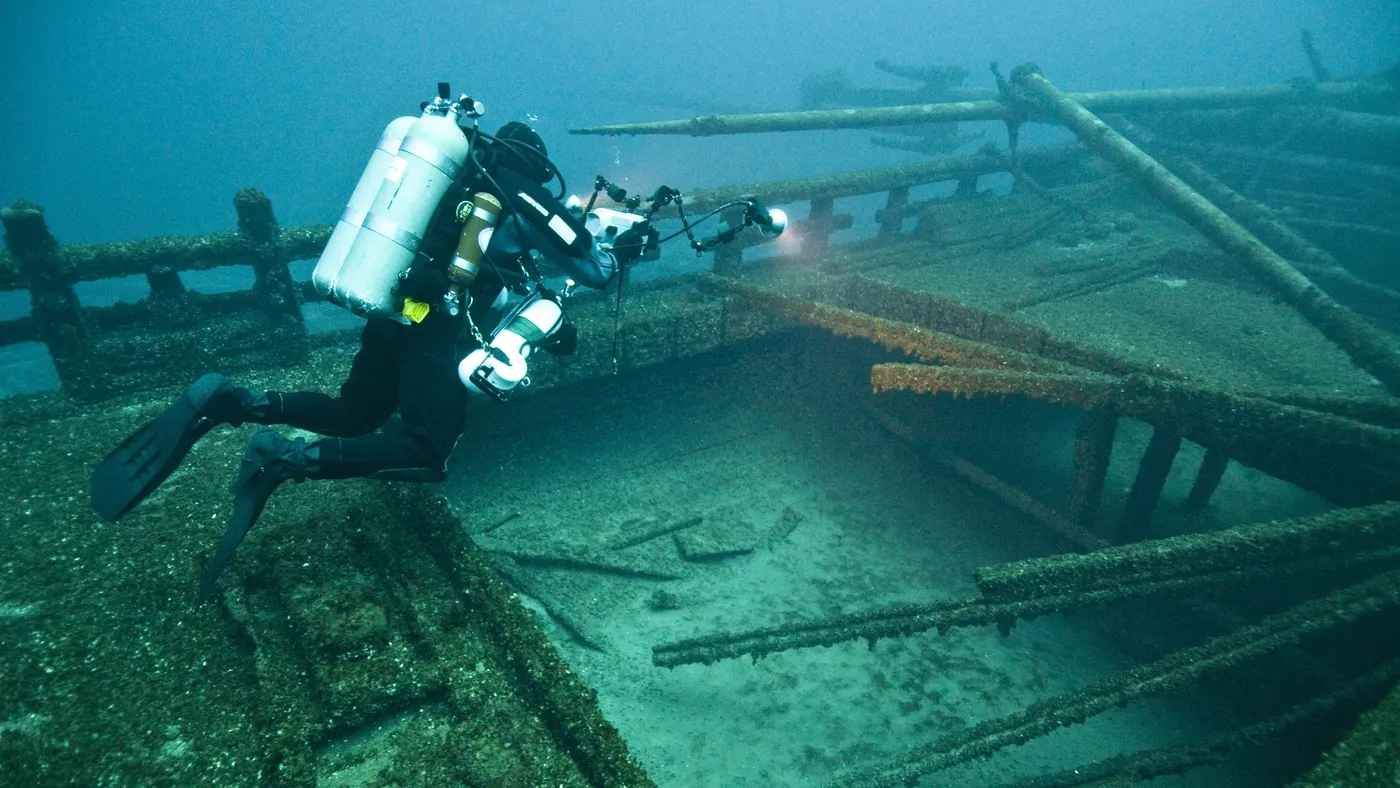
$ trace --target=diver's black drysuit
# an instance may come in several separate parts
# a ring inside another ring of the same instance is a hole
[[[406,325],[387,318],[368,320],[348,378],[335,398],[319,392],[250,392],[249,422],[292,426],[329,436],[307,450],[313,454],[309,468],[314,478],[348,478],[368,476],[415,481],[440,481],[446,476],[446,464],[465,426],[467,391],[458,378],[457,366],[473,340],[465,330],[465,310],[456,317],[434,308],[422,323]],[[605,288],[616,269],[616,258],[593,243],[584,257],[571,255],[530,223],[509,211],[503,213],[486,251],[489,258],[503,266],[533,248],[578,284],[597,289]],[[472,286],[472,317],[487,330],[490,307],[505,284],[487,268]],[[402,427],[386,432],[375,432],[397,410]]]
[[[467,391],[457,376],[467,309],[455,316],[435,307],[420,324],[403,324],[388,318],[372,318],[367,324],[350,375],[337,398],[314,392],[281,393],[235,388],[220,375],[205,376],[185,394],[193,412],[212,423],[288,424],[328,436],[322,440],[288,439],[268,429],[255,434],[248,443],[239,472],[233,484],[234,512],[201,584],[201,599],[212,595],[215,581],[277,487],[286,480],[337,479],[369,476],[416,481],[445,479],[447,462],[464,428]],[[581,285],[599,288],[605,287],[618,266],[613,254],[600,248],[580,223],[574,227],[572,244],[554,241],[532,222],[522,219],[517,209],[503,212],[486,251],[488,259],[511,260],[536,249]],[[477,320],[505,284],[503,276],[479,277],[472,288]],[[428,269],[419,299],[440,300],[448,282],[436,266]],[[529,205],[548,203],[551,215],[567,215],[560,203],[537,190]],[[403,426],[397,431],[373,432],[397,410]],[[504,171],[497,174],[511,192],[510,182],[526,183]],[[399,290],[414,289],[415,276],[409,275]]]
[[[515,271],[521,283],[537,276],[528,253],[536,250],[579,285],[602,289],[623,261],[637,257],[640,246],[616,247],[618,256],[599,247],[578,217],[573,217],[543,186],[557,174],[538,135],[526,125],[508,122],[478,161],[477,176],[502,198],[503,208],[485,251],[487,263],[471,285],[472,305],[455,316],[441,306],[450,286],[446,271],[460,232],[455,208],[476,179],[459,184],[439,205],[422,242],[420,259],[399,284],[398,295],[432,306],[421,323],[410,324],[383,317],[368,320],[350,374],[336,397],[314,392],[278,393],[239,388],[218,372],[201,377],[163,413],[116,447],[92,474],[91,495],[95,511],[109,521],[118,520],[158,488],[180,464],[194,443],[215,426],[248,422],[299,427],[326,436],[322,440],[288,439],[270,430],[259,431],[249,441],[233,485],[233,515],[202,582],[201,597],[208,597],[219,575],[279,484],[291,480],[375,477],[422,481],[445,479],[447,462],[465,426],[467,390],[458,376],[458,364],[468,352],[467,315],[480,325]],[[575,334],[567,324],[534,342],[557,352],[571,352]],[[377,433],[395,411],[401,416],[401,427]]]
[[[466,351],[458,349],[464,321],[434,309],[422,323],[408,326],[382,317],[367,321],[348,377],[335,397],[320,392],[262,393],[260,407],[250,408],[252,422],[269,425],[284,424],[328,436],[313,448],[313,471],[315,478],[347,478],[377,475],[407,480],[438,481],[445,477],[447,461],[464,427],[467,391],[457,378],[457,363]],[[397,411],[402,425],[389,432],[375,432]]]

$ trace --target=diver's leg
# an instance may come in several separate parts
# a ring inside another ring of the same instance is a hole
[[[284,481],[293,480],[371,477],[408,481],[441,481],[446,475],[446,461],[454,443],[422,441],[411,435],[375,433],[348,438],[329,438],[308,442],[303,438],[289,439],[270,430],[261,430],[250,439],[239,473],[232,484],[234,511],[216,554],[206,571],[201,587],[201,599],[209,598],[219,575],[232,558],[236,549],[257,520],[270,496]]]
[[[359,478],[368,477],[414,481],[441,481],[446,475],[446,465],[465,423],[466,391],[456,376],[458,323],[443,314],[398,335],[396,377],[393,383],[404,428],[396,434],[375,433],[318,440],[289,439],[269,430],[259,431],[249,442],[239,474],[232,487],[235,497],[234,515],[202,582],[201,595],[205,598],[212,593],[216,579],[259,516],[269,496],[286,480]],[[360,367],[370,343],[367,339],[355,366]],[[348,386],[358,378],[353,371]]]
[[[366,324],[361,337],[361,346],[354,359],[350,373],[336,398],[317,392],[253,392],[263,408],[252,421],[263,424],[283,424],[330,436],[347,437],[371,432],[386,421],[395,410],[398,384],[398,366],[405,335],[409,328],[391,320],[373,319]]]
[[[234,497],[234,511],[216,553],[206,570],[200,589],[201,602],[210,596],[219,575],[232,558],[236,549],[257,520],[270,496],[281,483],[288,480],[302,481],[308,478],[318,478],[317,454],[303,438],[288,439],[270,430],[262,430],[254,434],[247,445],[239,472],[231,486]]]
[[[269,498],[282,483],[289,480],[300,482],[310,479],[338,479],[369,476],[380,471],[422,466],[422,462],[404,442],[388,435],[372,434],[343,439],[330,438],[308,442],[305,438],[290,439],[270,430],[262,430],[254,434],[247,445],[239,472],[230,487],[234,497],[233,513],[214,557],[207,568],[200,589],[201,601],[212,595],[218,576],[231,560],[237,548],[259,518]]]
[[[467,393],[457,375],[458,352],[455,341],[460,329],[459,322],[444,315],[437,318],[432,315],[408,334],[402,344],[397,373],[398,410],[403,427],[391,433],[380,433],[320,441],[318,449],[323,460],[324,473],[340,478],[368,476],[413,481],[440,481],[446,477],[446,466],[465,425]]]

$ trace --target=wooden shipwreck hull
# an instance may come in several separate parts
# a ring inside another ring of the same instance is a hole
[[[1190,122],[1150,124],[1154,114],[1207,108],[1259,112],[1317,104],[1369,111],[1394,89],[1373,83],[1167,93],[1063,95],[1033,68],[1014,71],[1001,99],[943,105],[726,117],[587,129],[587,133],[741,133],[981,119],[1059,119],[1085,143],[1048,149],[1001,152],[689,194],[686,205],[707,211],[741,195],[807,208],[789,231],[798,248],[754,261],[742,243],[719,249],[700,272],[632,286],[621,316],[609,297],[578,298],[570,311],[581,332],[579,354],[532,369],[535,388],[590,385],[612,375],[716,352],[741,353],[757,336],[840,337],[887,351],[869,370],[871,419],[921,453],[926,447],[896,391],[944,403],[953,398],[1021,398],[1067,409],[1077,420],[1070,485],[1055,496],[1021,490],[965,457],[928,454],[939,471],[1004,502],[1053,534],[1064,553],[984,569],[977,597],[942,604],[879,609],[656,646],[654,663],[669,666],[996,623],[1136,599],[1191,601],[1194,613],[1234,623],[1226,634],[1177,649],[1071,696],[1059,696],[840,778],[843,785],[897,785],[1267,654],[1290,653],[1324,688],[1286,711],[1216,740],[1083,767],[1095,779],[1180,772],[1343,705],[1375,699],[1400,675],[1397,659],[1343,671],[1298,648],[1319,633],[1365,625],[1400,605],[1400,312],[1393,246],[1357,244],[1348,226],[1383,242],[1400,223],[1392,189],[1400,174],[1381,161],[1232,147],[1193,138]],[[564,559],[622,572],[599,554],[552,556],[469,538],[457,518],[424,491],[355,482],[315,501],[299,489],[268,513],[283,539],[257,544],[239,562],[215,611],[188,611],[181,593],[208,545],[209,531],[158,527],[210,517],[237,440],[215,436],[143,517],[145,529],[103,529],[80,497],[91,462],[73,463],[74,450],[96,457],[193,375],[212,367],[326,387],[354,345],[349,333],[309,334],[300,308],[321,297],[287,265],[319,254],[329,227],[279,228],[266,198],[251,189],[235,196],[240,228],[226,235],[63,247],[48,233],[40,207],[17,203],[3,212],[9,254],[0,260],[0,289],[30,291],[31,314],[0,325],[0,343],[44,342],[63,385],[60,393],[5,402],[3,455],[23,471],[10,475],[0,533],[7,582],[24,595],[2,600],[7,632],[0,658],[22,672],[4,688],[4,766],[61,781],[100,773],[138,782],[306,785],[343,768],[423,769],[448,782],[641,786],[651,781],[500,577],[521,562]],[[1326,515],[1205,533],[1163,534],[1154,527],[1164,484],[1185,440],[1206,449],[1186,509],[1203,509],[1232,460],[1315,493],[1342,507]],[[1379,785],[1355,766],[1394,742],[1392,696],[1302,786],[1347,773],[1347,785]],[[1121,421],[1146,422],[1153,430],[1122,510],[1103,506],[1106,472]],[[1217,591],[1240,582],[1285,584],[1305,575],[1319,592],[1260,618],[1241,617]],[[142,302],[99,308],[81,305],[74,284],[141,274],[151,291]],[[249,291],[207,296],[185,290],[179,271],[248,264],[256,282]],[[386,754],[355,750],[358,733],[387,726],[398,732]],[[977,190],[980,177],[1009,171],[1017,184],[1008,196]],[[847,213],[843,199],[878,194],[884,204],[871,218]],[[1393,133],[1394,116],[1345,118],[1347,128]],[[668,537],[690,526],[678,521],[646,526]],[[851,227],[869,230],[861,241],[840,242]],[[571,618],[566,600],[548,614]]]

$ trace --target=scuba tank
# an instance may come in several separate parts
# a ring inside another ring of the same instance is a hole
[[[411,116],[396,118],[385,129],[379,142],[357,184],[346,207],[313,271],[312,280],[318,291],[324,296],[330,297],[340,270],[351,247],[375,198],[390,164],[397,154],[404,138],[417,119]]]
[[[376,176],[379,181],[356,232],[340,260],[342,244],[327,247],[312,275],[318,287],[334,302],[359,315],[387,317],[407,323],[408,319],[399,313],[394,291],[399,279],[415,260],[422,237],[437,207],[462,170],[468,155],[468,143],[456,121],[462,110],[460,106],[441,97],[426,105],[423,114],[408,126],[396,151],[391,157],[383,147],[377,149],[360,181],[367,194]],[[342,220],[348,237],[353,224]]]
[[[502,208],[501,202],[492,194],[484,191],[473,194],[471,199],[458,206],[457,215],[463,224],[453,259],[447,269],[447,275],[451,285],[443,300],[450,314],[458,314],[461,294],[469,288],[477,276]]]
[[[534,293],[503,319],[493,332],[486,346],[475,349],[460,362],[458,370],[460,379],[471,393],[488,395],[500,402],[506,401],[518,386],[529,386],[527,361],[531,354],[564,324],[562,308],[557,298],[538,288]]]

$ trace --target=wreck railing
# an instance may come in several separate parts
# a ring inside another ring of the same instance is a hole
[[[161,354],[173,346],[158,341],[160,333],[184,332],[185,350],[217,355],[226,361],[241,355],[255,357],[258,364],[273,360],[295,363],[305,358],[308,337],[299,305],[322,298],[309,283],[295,283],[287,264],[318,255],[330,234],[330,226],[279,229],[267,196],[253,188],[235,194],[238,231],[195,237],[171,237],[120,243],[60,245],[47,228],[41,207],[21,202],[0,211],[8,254],[0,257],[0,290],[29,290],[30,315],[0,322],[0,346],[38,340],[47,347],[63,389],[78,398],[91,400],[134,389],[161,377],[159,367],[179,366],[179,359]],[[108,307],[81,306],[75,284],[143,274],[151,294],[135,304],[121,303]],[[211,294],[188,292],[178,273],[241,265],[252,267],[255,282],[251,290]],[[264,318],[257,332],[245,325],[238,341],[210,330],[209,319],[241,314]],[[149,351],[145,358],[112,358],[111,353],[118,348]],[[149,328],[144,338],[131,334],[131,330]],[[139,369],[153,374],[133,376]]]
[[[225,368],[297,364],[304,360],[309,340],[300,305],[325,300],[310,282],[295,282],[287,265],[319,256],[331,233],[330,225],[279,228],[268,197],[254,188],[235,195],[238,230],[202,236],[157,238],[130,242],[60,245],[45,224],[42,207],[20,202],[0,211],[8,254],[0,254],[0,291],[30,291],[30,315],[0,322],[0,346],[35,341],[47,346],[63,390],[80,399],[94,400],[118,393],[179,381],[212,356]],[[900,237],[904,219],[919,210],[908,198],[912,187],[952,180],[963,182],[1010,167],[1002,154],[977,154],[925,163],[693,192],[685,204],[694,212],[707,211],[741,197],[757,197],[771,204],[810,202],[809,216],[791,223],[791,234],[802,239],[798,257],[813,262],[828,248],[832,234],[853,227],[854,216],[835,211],[836,199],[885,193],[885,205],[874,215],[879,231],[871,243],[882,244]],[[150,286],[150,295],[135,304],[81,306],[74,284],[143,275]],[[255,280],[251,290],[206,294],[187,291],[179,273],[229,266],[251,266]],[[743,264],[744,248],[758,243],[755,233],[712,252],[713,272],[733,275]],[[1084,155],[1082,148],[1065,146],[1021,152],[1022,166],[1053,166]],[[262,318],[256,331],[248,325],[218,326],[214,319]],[[742,221],[742,210],[720,217],[730,224]],[[183,331],[183,345],[173,335]]]
[[[1,211],[9,254],[0,254],[0,291],[29,289],[32,307],[29,316],[0,322],[0,346],[36,340],[46,345],[64,391],[83,399],[98,399],[116,393],[172,383],[213,364],[225,369],[293,365],[304,360],[309,340],[300,305],[324,300],[310,283],[293,280],[288,263],[318,257],[333,228],[325,225],[279,228],[266,195],[250,188],[235,196],[239,230],[205,236],[162,238],[120,243],[59,245],[44,224],[42,208],[20,202]],[[838,211],[837,200],[883,194],[883,205],[874,211],[875,236],[856,243],[860,247],[878,247],[904,239],[906,220],[921,217],[935,200],[911,200],[912,188],[956,180],[959,195],[974,192],[978,177],[1012,169],[1008,154],[994,151],[912,164],[691,192],[685,200],[691,215],[713,210],[732,200],[755,197],[775,206],[806,202],[811,206],[805,218],[793,221],[779,252],[809,264],[824,258],[835,233],[855,227],[856,216]],[[148,298],[106,307],[80,306],[74,284],[134,275],[144,276],[151,287]],[[213,294],[186,292],[179,273],[240,265],[253,267],[255,282],[251,290]],[[1094,159],[1085,146],[1071,144],[1019,151],[1019,164],[1028,172],[1081,170]],[[744,268],[746,248],[760,243],[756,232],[715,250],[707,265],[717,274],[731,275]],[[743,220],[742,209],[720,216],[730,226]],[[184,344],[174,341],[181,330]]]

